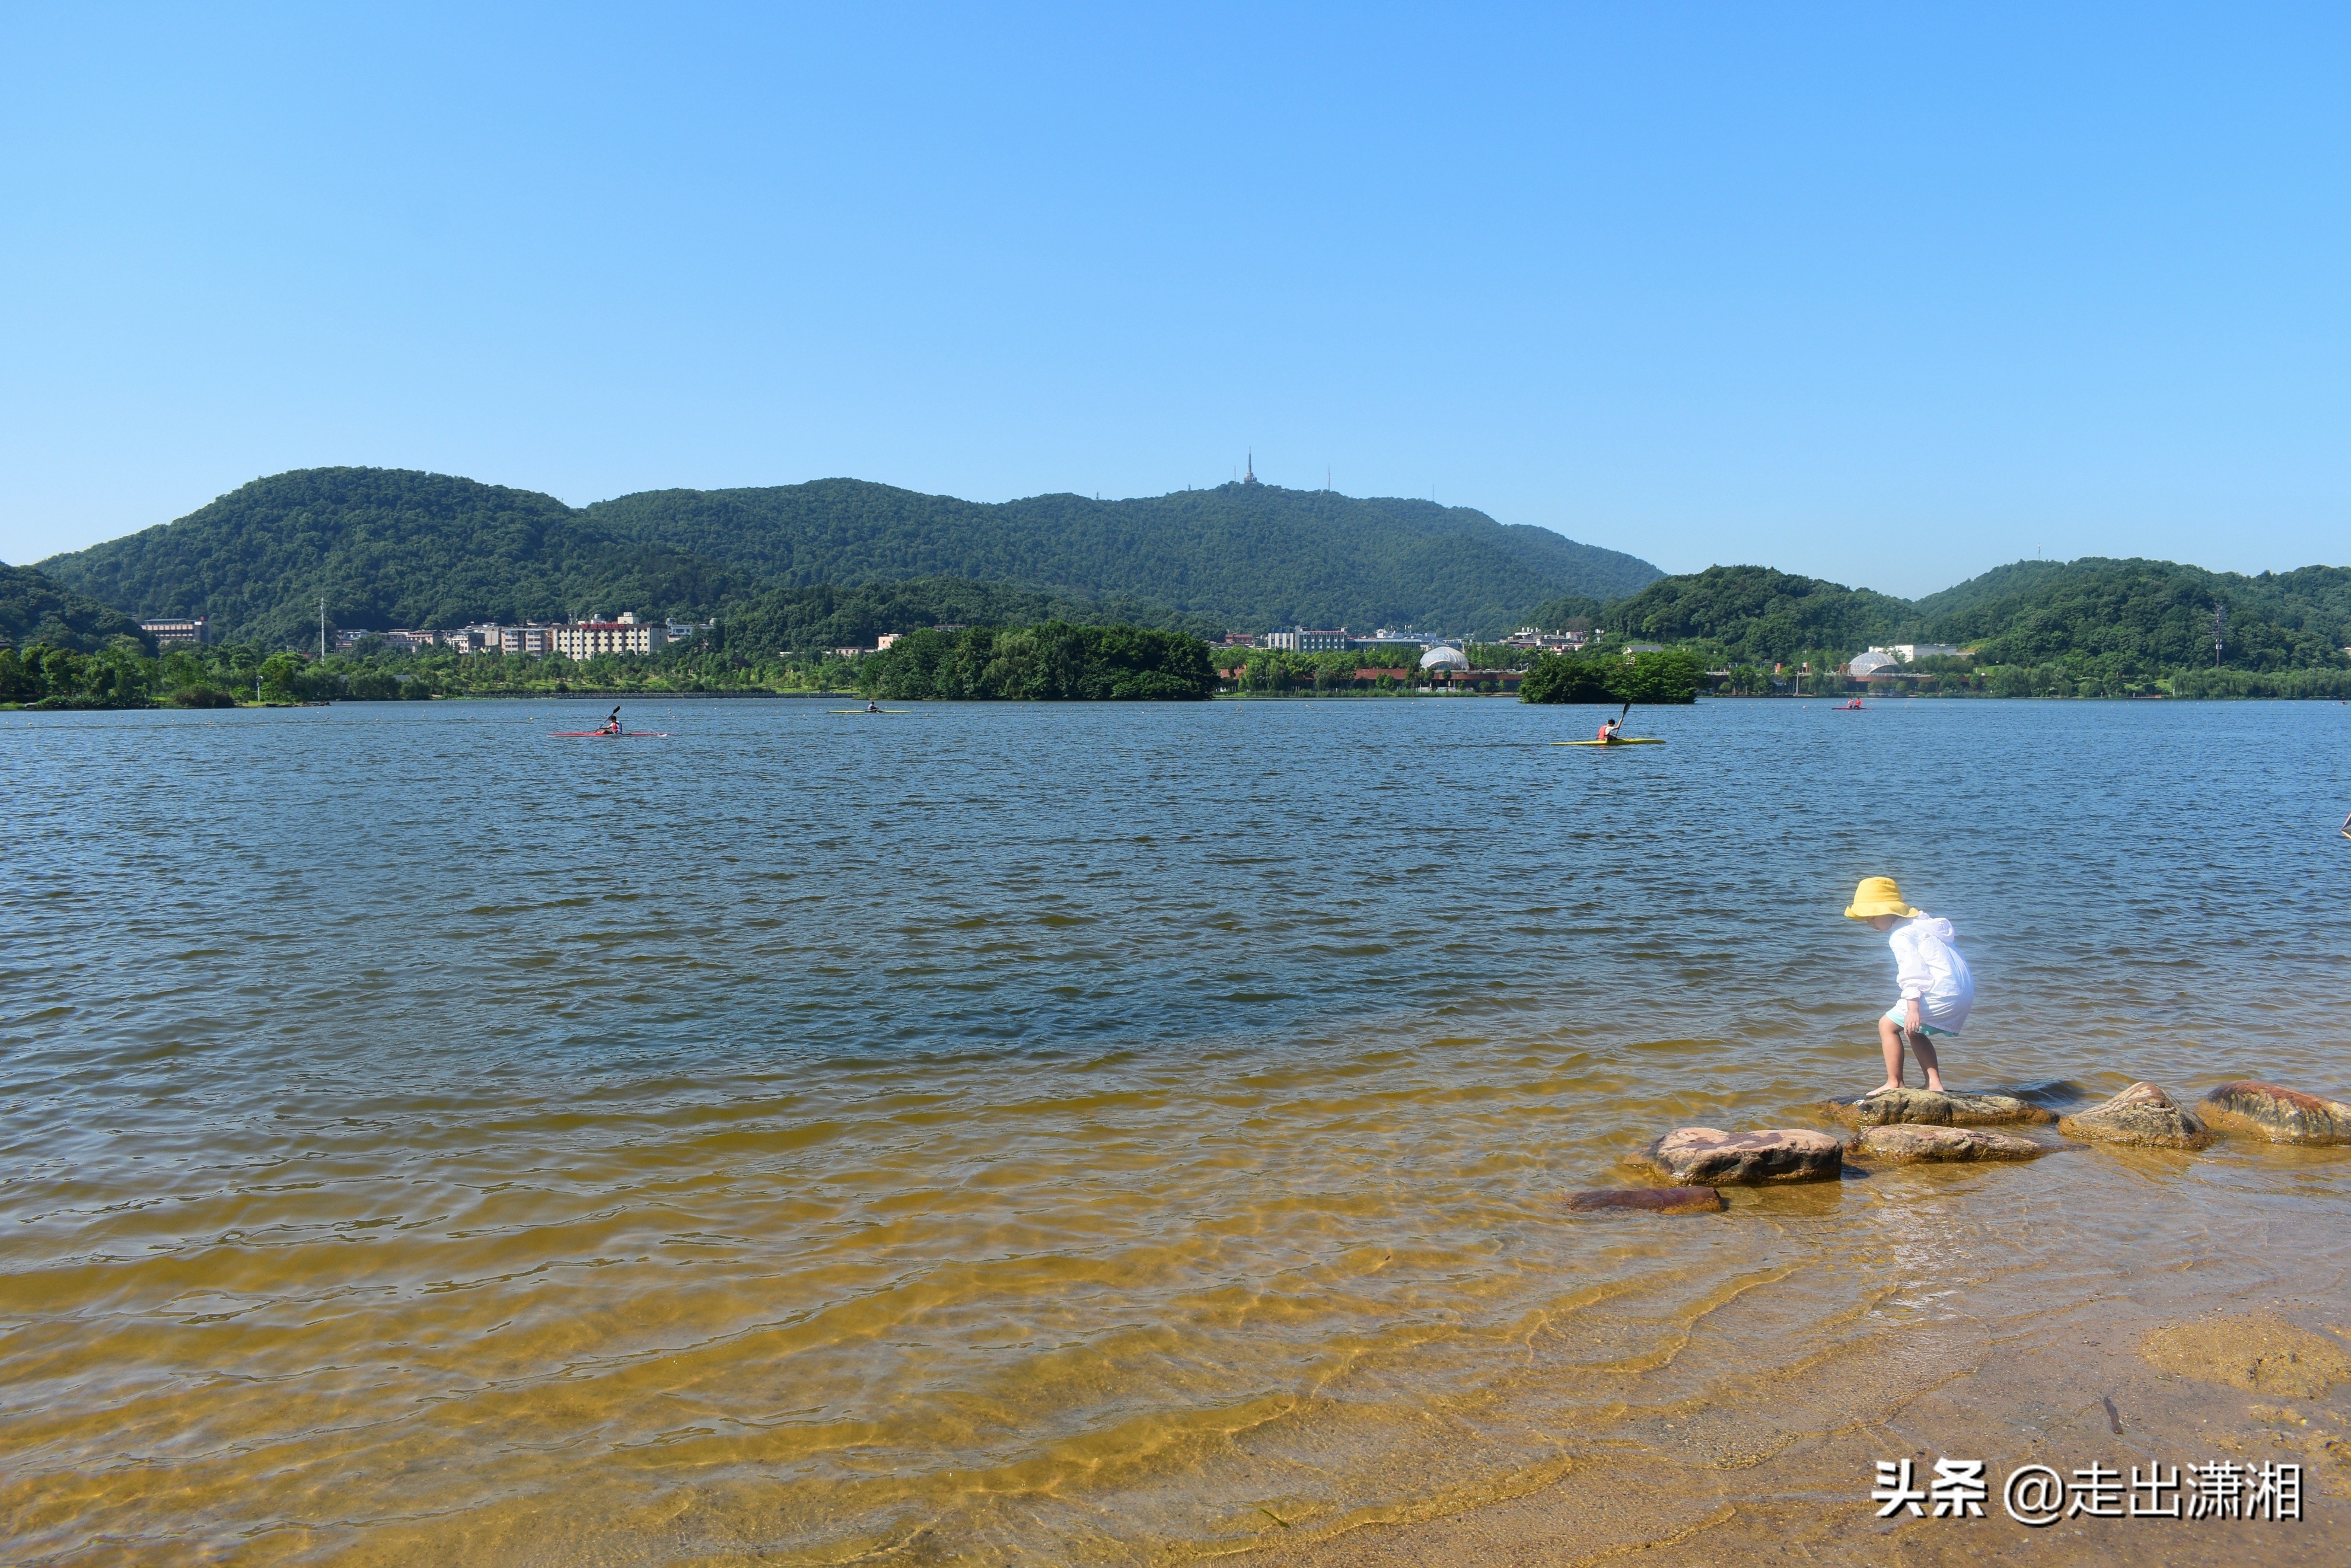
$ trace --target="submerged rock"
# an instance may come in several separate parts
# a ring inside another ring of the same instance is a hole
[[[1770,1130],[1734,1134],[1709,1128],[1681,1128],[1656,1141],[1639,1157],[1677,1183],[1706,1186],[1752,1185],[1836,1179],[1842,1169],[1843,1145],[1831,1134],[1809,1130]]]
[[[2219,1130],[2265,1138],[2273,1142],[2310,1145],[2351,1145],[2351,1105],[2257,1081],[2237,1081],[2218,1086],[2202,1096],[2199,1108],[2204,1118]]]
[[[1635,1210],[1673,1215],[1722,1211],[1729,1206],[1712,1186],[1692,1186],[1660,1188],[1596,1189],[1569,1193],[1566,1207],[1574,1211]]]
[[[2212,1142],[2212,1134],[2200,1119],[2179,1104],[2163,1088],[2150,1082],[2139,1082],[2095,1107],[2059,1119],[2059,1130],[2067,1135],[2126,1145],[2199,1150]]]
[[[2013,1134],[1949,1126],[1913,1124],[1867,1126],[1853,1143],[1854,1154],[1889,1164],[1928,1161],[1969,1162],[2032,1159],[2052,1151],[2050,1146]]]
[[[2044,1124],[2056,1120],[2053,1113],[2013,1095],[1993,1092],[1939,1092],[1905,1087],[1865,1095],[1842,1098],[1824,1103],[1823,1109],[1838,1119],[1867,1127],[1890,1124],[1975,1125],[2020,1123]]]

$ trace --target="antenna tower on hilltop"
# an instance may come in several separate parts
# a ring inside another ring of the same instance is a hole
[[[1253,466],[1253,448],[1248,453],[1246,472],[1242,483],[1253,486],[1260,483],[1254,475]]]

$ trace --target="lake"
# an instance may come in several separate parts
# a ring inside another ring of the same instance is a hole
[[[1896,994],[1886,941],[1840,915],[1859,877],[1883,873],[1958,928],[1980,995],[1945,1076],[2080,1102],[2152,1078],[2185,1099],[2235,1076],[2351,1096],[2350,706],[2299,704],[1721,701],[1632,715],[1663,747],[1567,749],[1602,714],[1470,698],[941,706],[871,716],[820,701],[632,701],[624,716],[669,738],[555,740],[603,711],[549,701],[359,705],[278,712],[0,715],[8,897],[0,1024],[0,1508],[15,1562],[470,1563],[1180,1562],[1259,1546],[1284,1561],[1425,1559],[1435,1528],[1553,1530],[1598,1545],[1872,1524],[1867,1458],[1970,1440],[1990,1455],[2195,1460],[2194,1434],[2298,1444],[2323,1415],[2159,1376],[2132,1347],[2150,1327],[2252,1309],[2324,1334],[2351,1294],[2351,1153],[2224,1142],[2202,1156],[2080,1148],[2019,1166],[1907,1168],[1732,1197],[1728,1214],[1678,1219],[1568,1215],[1562,1192],[1634,1180],[1619,1162],[1672,1126],[1830,1126],[1814,1103],[1880,1081],[1873,1019]],[[2351,1537],[2314,1470],[2302,1550]]]

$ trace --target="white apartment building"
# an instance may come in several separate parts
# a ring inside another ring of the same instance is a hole
[[[648,653],[666,646],[669,639],[666,624],[639,621],[633,612],[624,612],[615,620],[568,622],[546,629],[551,640],[549,651],[578,661],[603,654]]]
[[[139,623],[141,629],[149,633],[160,647],[192,644],[202,645],[209,641],[208,618],[200,616],[190,618],[141,619]]]

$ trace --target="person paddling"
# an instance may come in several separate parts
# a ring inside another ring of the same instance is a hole
[[[865,711],[869,713],[880,713],[881,711],[878,706],[878,701],[869,700],[868,707]]]
[[[1615,717],[1604,722],[1597,732],[1596,740],[1604,745],[1614,743],[1616,739],[1618,731],[1622,728],[1630,706],[1629,701]]]
[[[617,705],[598,733],[609,736],[619,736],[623,733],[620,716],[621,709]]]

